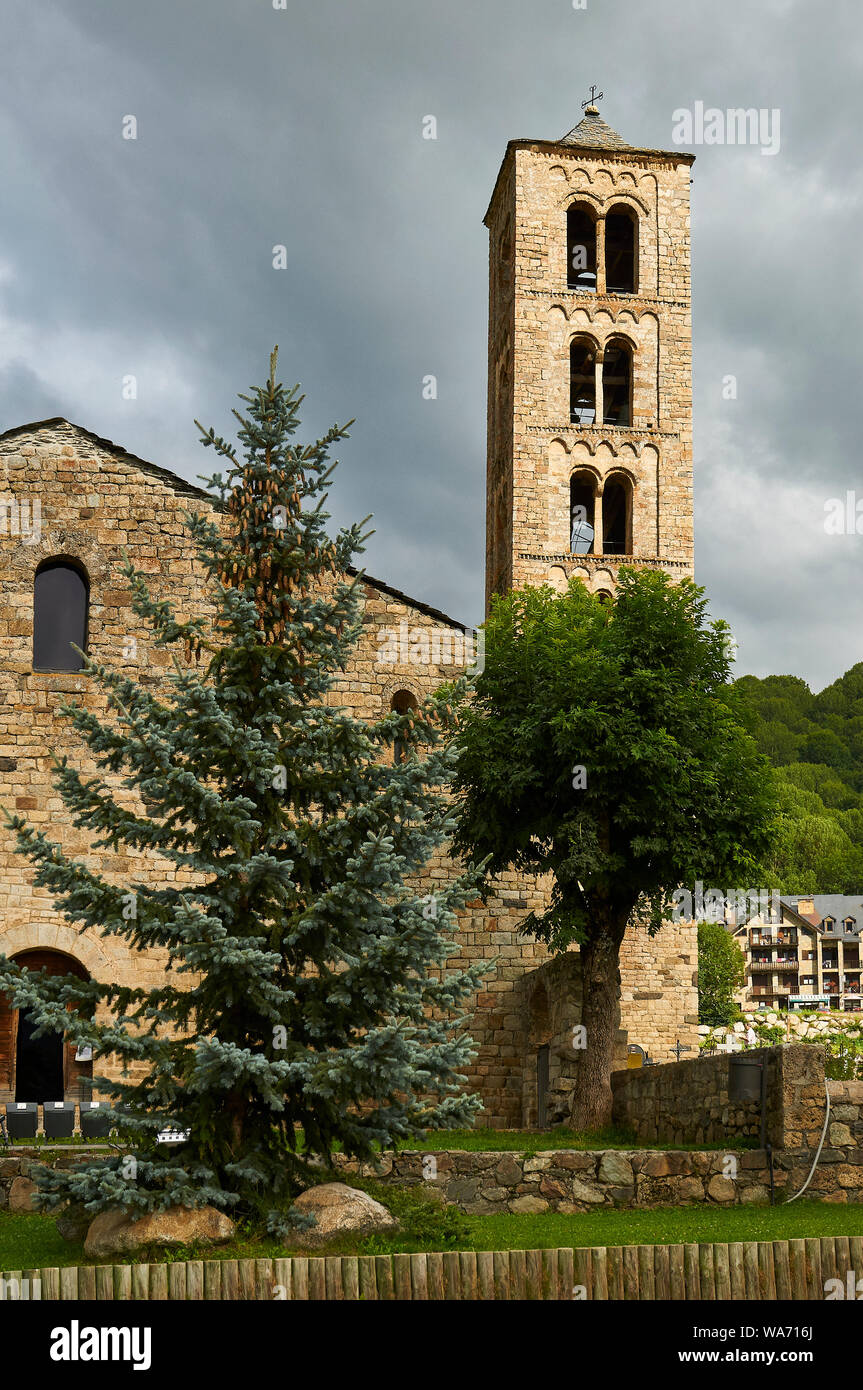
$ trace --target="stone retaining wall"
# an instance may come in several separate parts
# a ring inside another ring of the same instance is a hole
[[[707,1144],[736,1137],[760,1137],[760,1101],[732,1102],[729,1097],[729,1072],[733,1061],[764,1061],[767,1066],[767,1141],[774,1149],[797,1148],[808,1142],[805,1133],[823,1121],[825,1098],[824,1049],[816,1045],[801,1044],[748,1050],[745,1054],[722,1054],[613,1073],[613,1122],[631,1131],[643,1142]]]
[[[554,1212],[574,1214],[604,1207],[650,1207],[698,1204],[734,1205],[769,1201],[769,1176],[765,1152],[599,1151],[550,1150],[529,1155],[510,1152],[406,1152],[385,1156],[377,1165],[361,1165],[361,1175],[402,1186],[422,1185],[441,1194],[443,1201],[473,1214]],[[357,1171],[357,1164],[342,1159],[335,1165],[344,1170]]]

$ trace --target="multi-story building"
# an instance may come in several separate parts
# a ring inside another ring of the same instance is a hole
[[[746,981],[738,997],[743,1009],[819,1009],[858,1012],[862,1007],[860,934],[863,929],[863,898],[852,895],[820,895],[808,896],[780,896],[778,911],[763,911],[729,928],[743,951],[746,964]]]

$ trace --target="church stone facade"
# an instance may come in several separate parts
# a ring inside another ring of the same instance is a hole
[[[584,122],[559,143],[514,141],[507,150],[487,220],[491,235],[488,545],[489,592],[578,575],[595,590],[611,592],[620,562],[652,564],[678,576],[692,572],[688,266],[688,156],[629,149],[590,109]],[[201,610],[206,599],[184,516],[213,507],[209,494],[78,426],[57,418],[5,431],[0,443],[0,806],[19,813],[117,884],[170,879],[172,867],[136,853],[97,852],[69,820],[51,779],[51,756],[64,753],[86,769],[77,740],[58,708],[71,695],[98,712],[105,704],[84,672],[41,669],[34,659],[34,589],[46,569],[73,569],[86,593],[86,647],[92,658],[123,666],[144,683],[159,686],[169,659],[139,628],[119,565],[125,548],[158,597],[170,598],[182,616]],[[500,879],[487,903],[472,903],[460,918],[457,963],[484,959],[493,966],[474,1002],[470,1028],[478,1049],[468,1080],[486,1104],[481,1123],[502,1128],[552,1119],[575,1061],[568,1042],[581,1014],[578,951],[550,960],[544,946],[518,934],[521,920],[546,900],[544,884],[513,875]],[[330,699],[369,719],[420,700],[470,660],[472,633],[462,624],[377,580],[364,577],[364,631],[350,669]],[[34,967],[150,986],[162,978],[163,960],[130,953],[117,941],[66,923],[0,827],[0,952]],[[671,1059],[675,1044],[697,1044],[696,947],[693,924],[666,924],[654,940],[640,927],[629,928],[622,953],[620,1043],[638,1043],[657,1060]],[[83,1098],[93,1066],[58,1039],[53,1057],[32,1043],[26,1023],[0,999],[0,1100]],[[572,551],[571,509],[586,511],[594,536],[591,550]],[[456,870],[443,855],[427,868],[426,893]],[[586,258],[594,282],[568,286],[567,264]],[[617,342],[629,352],[629,383],[617,350],[612,373],[602,364]],[[627,423],[604,421],[604,394]],[[634,270],[638,280],[630,292],[614,286]],[[594,370],[593,417],[590,421],[590,384],[584,362]],[[621,216],[633,218],[628,244]],[[117,795],[135,800],[116,780]]]

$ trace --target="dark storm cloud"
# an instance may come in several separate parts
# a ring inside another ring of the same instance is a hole
[[[633,0],[534,0],[444,0],[321,1],[274,12],[271,0],[148,0],[148,4],[6,0],[0,104],[0,428],[57,412],[191,478],[212,466],[195,442],[194,415],[226,433],[235,392],[262,378],[271,343],[280,342],[282,375],[304,385],[308,432],[356,416],[331,501],[339,522],[374,511],[376,530],[365,559],[371,572],[467,621],[482,617],[487,243],[481,221],[507,139],[560,136],[576,122],[590,82],[600,84],[605,118],[632,143],[670,148],[674,109],[693,106],[780,108],[782,145],[774,157],[743,147],[698,146],[693,187],[697,576],[740,642],[740,670],[798,672],[819,687],[862,656],[860,587],[863,538],[824,535],[824,501],[863,484],[858,460],[861,312],[859,131],[863,25],[853,3],[637,3]],[[422,400],[422,377],[437,376],[438,400]],[[120,138],[126,114],[138,118],[138,141]],[[122,377],[138,377],[138,400],[122,399]],[[288,270],[271,269],[275,244],[287,247]],[[420,138],[426,114],[438,119],[438,140]],[[726,376],[738,377],[737,400],[721,398]]]

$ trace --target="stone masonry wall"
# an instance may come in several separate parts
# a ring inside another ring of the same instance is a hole
[[[444,1201],[476,1215],[503,1212],[534,1214],[552,1211],[562,1214],[575,1214],[598,1209],[672,1206],[699,1203],[729,1206],[765,1202],[769,1196],[766,1154],[755,1151],[730,1156],[738,1161],[735,1180],[726,1177],[729,1155],[722,1152],[549,1150],[530,1155],[504,1152],[446,1152],[385,1154],[379,1163],[362,1168],[364,1175],[406,1187],[420,1184],[441,1194]],[[357,1166],[343,1160],[335,1166],[350,1173]]]
[[[561,589],[574,574],[595,591],[611,591],[621,563],[658,567],[678,578],[693,572],[689,213],[690,157],[653,151],[590,149],[539,141],[513,141],[508,148],[486,219],[490,234],[489,419],[487,477],[487,594],[526,584],[550,583]],[[638,229],[638,280],[636,293],[606,293],[603,280],[594,290],[568,288],[566,210],[576,202],[601,217],[622,206],[635,216]],[[569,346],[574,337],[590,339],[600,362],[611,338],[625,338],[633,354],[632,416],[630,425],[580,424],[569,421]],[[570,554],[570,477],[576,470],[592,479],[599,506],[606,481],[622,481],[630,494],[631,522],[625,557],[601,553],[582,557]]]

